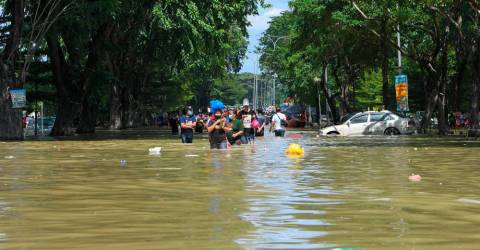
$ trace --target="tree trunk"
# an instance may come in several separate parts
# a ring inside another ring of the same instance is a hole
[[[134,121],[135,119],[134,114],[136,110],[135,109],[135,99],[133,95],[132,90],[131,88],[128,88],[125,97],[123,106],[125,107],[123,111],[125,113],[121,116],[124,118],[123,125],[124,128],[134,128]]]
[[[333,75],[336,82],[339,86],[340,90],[340,105],[339,114],[340,118],[341,118],[348,114],[349,110],[349,91],[348,85],[341,81],[340,77],[338,75],[338,71],[337,71],[334,66],[333,71]]]
[[[431,123],[431,119],[433,116],[435,108],[438,98],[438,93],[435,91],[430,91],[432,92],[426,94],[427,99],[426,102],[426,108],[422,123],[421,130],[422,128],[423,133],[427,133],[429,126],[430,128]]]
[[[95,133],[95,129],[97,121],[97,116],[98,104],[96,100],[89,101],[87,96],[83,102],[82,101],[81,110],[80,121],[76,131],[79,134],[91,134]]]
[[[196,97],[197,103],[196,101],[197,106],[202,107],[202,109],[208,107],[211,96],[212,88],[213,83],[209,80],[205,80],[196,90]],[[205,79],[205,77],[201,78],[204,79]]]
[[[351,81],[352,83],[352,96],[353,110],[356,111],[357,111],[356,98],[356,81],[355,80]]]
[[[77,129],[77,133],[82,134],[95,133],[95,129],[97,121],[97,114],[99,101],[100,97],[96,93],[95,88],[96,88],[95,84],[102,84],[92,78],[97,74],[94,73],[101,71],[101,63],[106,55],[104,46],[114,28],[113,22],[109,20],[97,30],[91,43],[89,50],[88,58],[82,78],[80,81],[83,88],[82,94],[84,93],[81,104],[80,117],[79,125]]]
[[[110,129],[118,130],[123,128],[122,125],[122,113],[121,96],[122,96],[120,87],[117,83],[113,83],[112,86],[111,90],[110,107]]]
[[[23,140],[23,133],[22,114],[21,109],[15,109],[11,108],[11,101],[9,97],[8,86],[9,80],[7,79],[12,79],[6,76],[6,73],[4,70],[0,79],[0,140]],[[5,65],[0,65],[4,68],[9,67]]]
[[[1,32],[6,34],[6,43],[3,52],[0,56],[0,136],[0,140],[23,140],[23,133],[22,114],[20,109],[11,109],[11,102],[10,98],[9,87],[12,87],[11,84],[17,84],[16,80],[15,65],[17,57],[19,44],[20,44],[24,17],[24,0],[9,0],[8,3],[3,3],[2,16],[11,15],[10,25],[6,27],[1,27],[5,30]],[[19,83],[20,87],[23,83]],[[10,8],[5,8],[7,6]]]
[[[65,67],[66,63],[65,58],[61,49],[59,46],[58,38],[58,34],[54,33],[46,37],[48,48],[49,57],[51,62],[52,71],[54,76],[54,81],[57,91],[57,110],[55,123],[51,133],[52,136],[66,136],[74,134],[74,121],[78,116],[78,98],[80,94],[80,90],[76,89],[73,82],[71,80]]]
[[[325,96],[326,96],[327,102],[330,108],[334,122],[338,122],[340,119],[340,117],[338,117],[338,113],[337,111],[335,98],[332,96],[328,89],[328,83],[324,80],[326,79],[325,74],[322,78],[321,84],[321,88]],[[326,72],[326,70],[324,70],[324,75]]]
[[[479,122],[480,118],[479,116],[480,86],[480,50],[478,50],[476,57],[472,64],[472,77],[473,75],[472,84],[471,109],[472,127],[473,129],[477,129],[480,127]]]
[[[438,126],[439,134],[442,135],[447,135],[449,130],[448,128],[447,121],[446,117],[447,117],[445,108],[446,106],[446,96],[443,94],[439,96],[437,104],[438,104],[438,108],[437,106],[438,112]]]
[[[430,73],[428,69],[422,72],[426,72],[427,75],[425,81],[424,89],[426,102],[425,105],[425,113],[421,125],[421,129],[423,133],[427,133],[428,129],[431,124],[431,119],[433,116],[439,97],[439,93],[437,88],[439,79],[435,71]]]
[[[456,63],[456,71],[454,77],[454,78],[451,89],[452,95],[452,103],[451,107],[454,112],[460,111],[461,102],[463,94],[463,87],[462,89],[466,68],[467,64],[467,60],[463,54],[464,53],[457,50]]]
[[[446,110],[447,106],[447,87],[449,79],[448,74],[448,42],[446,37],[445,37],[442,54],[441,55],[441,78],[439,84],[438,110],[438,129],[440,135],[447,135],[449,130],[448,125],[447,114]],[[449,27],[446,28],[446,34],[450,33],[449,32]]]

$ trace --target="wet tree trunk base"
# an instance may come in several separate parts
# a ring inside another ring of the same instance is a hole
[[[480,57],[480,52],[476,52],[477,56],[476,60],[472,63],[473,67],[472,74],[474,79],[472,81],[472,89],[471,104],[472,126],[473,129],[479,129],[479,119],[480,121],[479,115],[480,107],[479,109],[480,93],[480,58],[478,58],[479,55]]]
[[[59,103],[61,104],[58,109],[56,118],[54,126],[51,133],[52,136],[67,136],[74,135],[75,133],[74,121],[77,116],[78,118],[78,106],[73,103],[66,98],[60,96],[57,98],[61,99]]]
[[[20,109],[12,109],[10,101],[6,97],[4,93],[8,91],[2,89],[2,93],[0,97],[0,140],[24,140],[23,132],[22,113]]]
[[[480,138],[480,130],[478,129],[470,129],[467,133],[467,137],[472,138]]]
[[[15,109],[11,108],[11,101],[9,98],[10,96],[8,90],[8,83],[13,81],[11,77],[8,77],[8,66],[4,65],[0,65],[4,70],[1,77],[0,82],[0,140],[24,140],[23,130],[22,113],[21,109]]]
[[[83,99],[81,107],[80,118],[78,126],[76,132],[78,134],[91,134],[95,133],[97,121],[97,112],[98,102],[93,98],[89,99],[88,96]]]

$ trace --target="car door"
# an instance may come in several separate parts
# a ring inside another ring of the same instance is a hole
[[[379,135],[383,134],[385,130],[387,127],[387,121],[389,118],[389,114],[384,112],[380,112],[376,113],[371,113],[370,118],[370,123],[368,131],[369,131],[369,134],[374,134]]]
[[[344,133],[346,135],[364,135],[368,133],[368,130],[367,130],[369,118],[369,114],[361,114],[354,117],[347,122],[347,126]]]

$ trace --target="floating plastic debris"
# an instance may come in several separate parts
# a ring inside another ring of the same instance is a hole
[[[412,174],[408,179],[413,182],[419,182],[423,179],[422,178],[420,175],[416,174]]]
[[[291,157],[300,157],[304,155],[304,149],[298,144],[290,144],[286,151],[285,150],[285,154]]]
[[[154,148],[149,148],[149,152],[159,152],[157,153],[161,152],[162,148],[160,147],[152,147]]]
[[[470,199],[465,198],[461,198],[461,199],[456,200],[463,203],[473,204],[480,205],[480,200]]]
[[[368,201],[373,202],[387,202],[391,201],[391,198],[371,198],[373,199],[369,199]]]
[[[120,160],[120,166],[124,167],[125,166],[127,165],[127,161],[125,160]]]
[[[14,159],[17,157],[13,156],[6,156],[3,158],[8,159]]]
[[[159,155],[161,152],[162,148],[160,147],[152,147],[154,148],[149,148],[149,154],[152,155]]]

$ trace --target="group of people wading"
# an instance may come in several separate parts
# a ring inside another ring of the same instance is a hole
[[[242,109],[233,108],[229,109],[224,106],[222,102],[214,100],[210,104],[210,108],[211,112],[208,120],[205,126],[208,132],[211,149],[226,149],[233,145],[250,144],[254,143],[256,137],[263,137],[265,133],[265,128],[268,122],[262,110],[253,111],[248,100],[244,100]],[[191,108],[180,119],[181,135],[182,143],[193,143],[193,137],[194,131],[197,121]],[[276,136],[284,137],[286,128],[286,116],[280,112],[280,108],[277,107],[271,118],[271,122],[269,130],[274,132]]]

